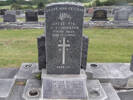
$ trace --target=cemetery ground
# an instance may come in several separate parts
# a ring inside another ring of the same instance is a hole
[[[84,34],[88,36],[90,39],[89,47],[88,52],[88,62],[130,62],[131,56],[133,53],[133,44],[132,46],[133,40],[133,29],[103,29],[94,28],[90,29],[84,29]],[[36,62],[38,61],[38,57],[37,44],[36,38],[44,33],[44,30],[42,29],[18,29],[12,30],[14,29],[10,30],[0,30],[0,67],[17,67],[21,65],[21,63],[26,62]]]

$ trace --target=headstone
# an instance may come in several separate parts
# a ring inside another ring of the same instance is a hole
[[[125,9],[120,9],[116,11],[114,17],[114,21],[123,22],[128,22],[129,17],[130,13],[129,10]]]
[[[41,71],[42,68],[46,68],[46,54],[45,41],[45,35],[41,36],[37,39],[38,43],[38,58],[39,68]]]
[[[82,44],[82,57],[81,64],[81,68],[86,69],[87,61],[88,47],[88,43],[89,45],[88,41],[89,43],[88,37],[84,36],[83,35]]]
[[[14,11],[6,11],[4,17],[3,15],[4,20],[2,21],[7,22],[16,22],[16,12]]]
[[[82,37],[83,20],[84,12],[84,7],[79,5],[73,4],[68,4],[66,3],[62,4],[58,3],[60,4],[51,5],[47,6],[46,11],[46,58],[47,64],[46,62],[47,72],[49,74],[80,74],[81,60]]]
[[[24,14],[24,11],[20,10],[16,10],[16,15],[19,15]]]
[[[31,10],[28,11],[27,10],[25,14],[26,18],[26,22],[38,22],[38,16],[37,12],[33,11],[29,11]]]
[[[91,20],[92,21],[108,21],[107,15],[107,11],[106,10],[102,10],[98,9],[94,11],[93,16]]]
[[[37,38],[38,50],[38,58],[39,68],[40,70],[44,68],[45,70],[46,66],[46,49],[45,42],[46,38],[45,40],[46,36],[44,35],[41,36]],[[82,69],[86,69],[87,60],[88,46],[89,43],[87,42],[89,42],[88,37],[84,36],[83,35],[82,42],[82,57],[81,61],[82,59],[81,63],[81,67]]]
[[[44,15],[44,9],[39,9],[38,11],[38,15]]]
[[[84,12],[84,8],[81,4],[71,3],[67,3],[69,2],[65,3],[59,3],[51,4],[46,7],[46,37],[42,36],[41,38],[38,38],[38,48],[46,48],[46,64],[46,69],[42,69],[42,89],[43,93],[42,95],[43,99],[71,99],[75,100],[77,99],[82,100],[86,100],[88,99],[88,95],[86,83],[87,78],[86,74],[84,70],[81,70],[82,50],[84,44],[82,45],[83,41],[87,41],[87,38],[83,37],[82,38],[83,20]],[[40,52],[45,51],[45,50],[41,49],[43,50]],[[45,41],[45,45],[43,44]]]
[[[6,10],[7,9],[0,9],[0,15],[4,15]]]

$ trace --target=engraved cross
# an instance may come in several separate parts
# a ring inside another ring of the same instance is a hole
[[[66,39],[67,38],[63,37],[63,43],[62,44],[58,44],[58,47],[62,47],[62,64],[65,64],[65,57],[66,47],[70,47],[70,44],[66,44]]]

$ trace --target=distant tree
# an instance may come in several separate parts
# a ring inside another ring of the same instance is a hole
[[[28,5],[23,9],[34,9],[32,5]]]
[[[92,4],[93,8],[95,6],[100,6],[101,4],[100,0],[94,0],[93,2],[92,0]]]
[[[101,4],[100,0],[96,0],[95,3],[96,1],[96,6],[100,6]]]
[[[44,2],[40,2],[39,4],[38,2],[37,8],[39,9],[43,9],[45,7],[43,3]]]
[[[14,3],[11,5],[11,9],[16,10],[22,9],[20,8],[22,7],[18,4]]]

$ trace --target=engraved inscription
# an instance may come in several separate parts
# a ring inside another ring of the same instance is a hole
[[[47,98],[58,99],[56,98],[61,99],[86,99],[87,97],[86,90],[84,86],[85,86],[85,81],[81,79],[54,79],[52,80],[45,80],[43,83],[44,85],[43,90],[44,90],[43,94],[44,92],[43,97],[45,98]]]
[[[70,19],[70,21],[72,17],[68,14],[66,13],[60,13],[58,20],[59,18],[62,22],[64,19]]]
[[[47,9],[47,12],[51,12],[60,10],[61,11],[66,10],[73,11],[77,11],[84,12],[84,9],[83,8],[71,7],[63,7],[59,8],[55,7],[56,8],[51,8]]]

